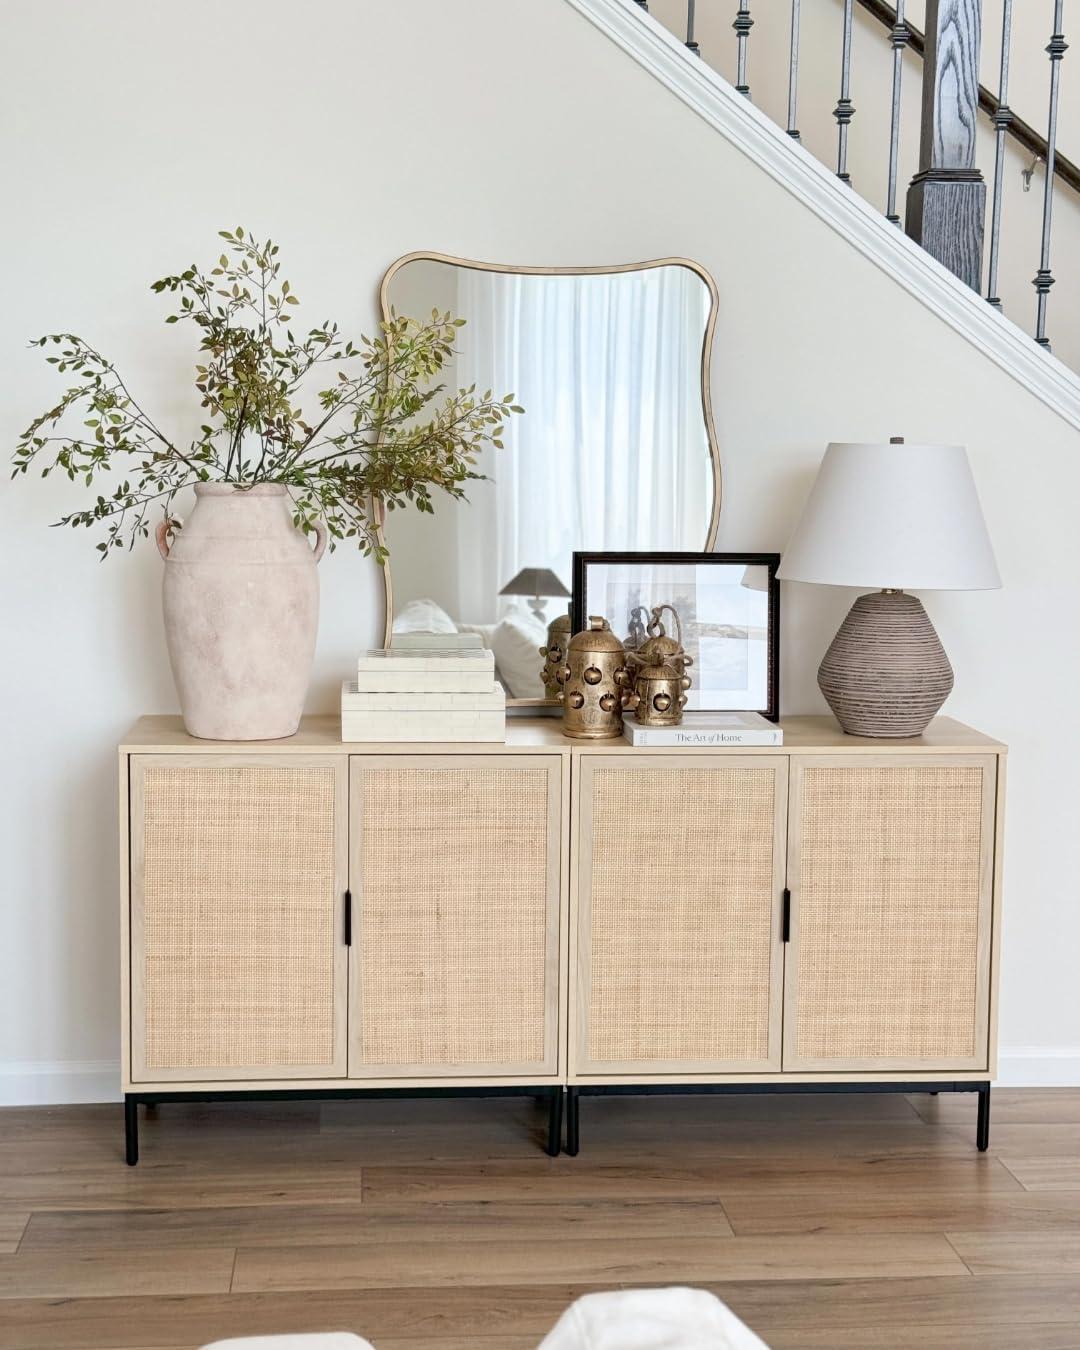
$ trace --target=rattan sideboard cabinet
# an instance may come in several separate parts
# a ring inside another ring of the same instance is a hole
[[[667,751],[565,741],[556,719],[511,720],[506,745],[361,746],[340,743],[337,718],[308,718],[290,741],[232,745],[189,739],[175,717],[141,718],[120,748],[123,1077],[129,1163],[138,1160],[137,1105],[235,1095],[532,1094],[548,1103],[548,1152],[559,1151],[565,1100],[567,1152],[578,1152],[581,1097],[600,1093],[953,1090],[979,1093],[978,1146],[987,1144],[990,1081],[995,1071],[1004,746],[942,717],[921,738],[890,743],[845,737],[830,718],[788,718],[783,747]]]

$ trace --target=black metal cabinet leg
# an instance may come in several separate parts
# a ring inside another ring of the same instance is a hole
[[[988,1149],[989,1143],[990,1115],[990,1084],[988,1083],[978,1088],[977,1143],[978,1150],[984,1152]]]
[[[135,1166],[138,1162],[138,1128],[137,1101],[130,1095],[126,1095],[124,1104],[125,1114],[125,1127],[126,1161],[129,1166]]]
[[[564,1089],[560,1086],[551,1090],[548,1102],[549,1113],[548,1124],[548,1137],[545,1151],[549,1156],[556,1157],[561,1152],[562,1144],[562,1130]]]
[[[575,1087],[568,1087],[566,1094],[566,1153],[571,1156],[576,1156],[579,1151],[579,1089]]]

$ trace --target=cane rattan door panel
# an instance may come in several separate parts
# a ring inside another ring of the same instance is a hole
[[[993,756],[913,756],[903,759],[863,756],[797,757],[792,772],[790,886],[793,897],[785,1002],[784,1070],[874,1070],[981,1069],[987,1067],[993,848],[996,762]]]
[[[558,1068],[558,1030],[562,769],[561,756],[464,755],[353,756],[351,762],[351,881],[355,910],[352,960],[349,1076],[355,1078],[451,1076],[554,1075]]]
[[[133,1082],[344,1077],[346,1066],[346,956],[340,927],[347,863],[347,778],[344,757],[137,756],[131,758],[131,1046]]]
[[[581,760],[576,965],[580,1004],[575,1026],[573,1068],[576,1073],[699,1073],[779,1070],[782,969],[781,924],[787,801],[787,757],[725,756],[709,757],[651,756],[634,760],[590,755]]]

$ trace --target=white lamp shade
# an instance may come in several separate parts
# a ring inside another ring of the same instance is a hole
[[[778,570],[779,578],[823,584],[891,589],[992,589],[1002,585],[964,447],[905,443],[873,444],[832,443],[827,448],[814,485]]]

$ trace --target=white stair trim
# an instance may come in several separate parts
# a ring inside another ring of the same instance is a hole
[[[1080,377],[959,280],[853,190],[699,58],[691,57],[682,43],[631,0],[568,0],[568,3],[724,137],[874,263],[1076,429],[1080,429]]]

